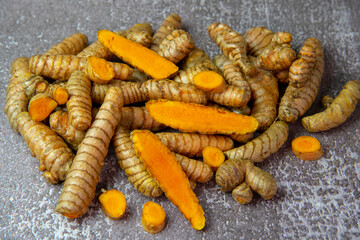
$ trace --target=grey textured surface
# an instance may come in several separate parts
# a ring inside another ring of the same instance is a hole
[[[118,221],[110,221],[101,212],[98,201],[94,200],[86,214],[79,219],[68,220],[53,211],[61,191],[61,185],[49,185],[38,170],[38,161],[32,157],[21,136],[12,131],[2,110],[0,116],[0,239],[192,239],[354,239],[360,239],[359,215],[360,211],[360,139],[360,104],[345,124],[326,132],[313,134],[307,133],[298,122],[290,125],[291,131],[288,141],[282,149],[258,165],[275,177],[279,187],[278,192],[272,200],[264,201],[257,195],[252,203],[244,206],[236,203],[229,194],[218,191],[214,181],[198,185],[195,191],[206,214],[207,222],[204,230],[196,232],[175,207],[164,197],[154,200],[161,204],[167,213],[167,228],[155,237],[143,232],[141,225],[141,207],[148,199],[134,190],[117,164],[114,154],[110,151],[103,168],[96,195],[98,196],[101,188],[117,188],[127,196],[128,208],[125,217]],[[87,34],[92,43],[95,39],[97,30],[106,28],[112,30],[124,29],[138,22],[149,22],[156,30],[167,14],[175,12],[182,16],[184,28],[192,34],[196,44],[211,56],[221,52],[207,35],[207,26],[213,22],[225,22],[241,33],[253,26],[265,26],[274,31],[287,31],[293,33],[293,46],[297,51],[307,37],[318,37],[323,44],[325,56],[325,71],[318,97],[307,115],[321,110],[320,97],[326,94],[336,95],[345,82],[360,77],[360,2],[356,0],[350,1],[258,1],[167,1],[94,1],[24,1],[2,0],[0,10],[0,109],[4,109],[5,91],[9,78],[10,63],[16,58],[43,52],[51,46],[69,35],[79,31]],[[290,141],[299,135],[311,135],[317,137],[324,147],[325,155],[318,161],[307,162],[297,159],[291,152]]]

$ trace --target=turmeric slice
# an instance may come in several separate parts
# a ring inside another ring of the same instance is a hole
[[[207,134],[230,134],[235,133],[244,134],[253,132],[258,128],[258,123],[256,119],[250,116],[242,115],[223,110],[192,103],[187,103],[164,100],[151,100],[145,103],[151,117],[157,121],[173,128],[186,132],[195,132]]]
[[[50,114],[58,105],[56,101],[52,99],[46,94],[37,94],[30,100],[28,110],[31,117],[34,121],[42,121],[47,118]]]
[[[124,61],[137,68],[143,71],[148,75],[152,77],[157,79],[166,78],[178,71],[178,67],[170,61],[160,56],[153,51],[139,44],[133,42],[108,30],[100,30],[98,33],[98,37],[99,41],[103,43],[113,53]]]
[[[165,228],[166,222],[165,223],[166,214],[162,206],[152,201],[148,201],[150,202],[146,202],[143,206],[142,213],[142,223],[143,229],[147,232],[151,234],[156,234],[160,232]]]
[[[64,39],[59,43],[50,48],[49,50],[44,53],[44,55],[76,55],[86,47],[88,43],[88,39],[86,35],[82,33],[76,33]]]
[[[215,147],[208,146],[203,149],[203,161],[210,166],[213,170],[214,171],[216,171],[221,164],[225,161],[225,156],[222,151],[222,150],[216,147]]]
[[[220,92],[224,89],[225,83],[223,77],[219,74],[215,72],[211,71],[203,71],[194,75],[194,76],[193,80],[195,85],[200,89],[206,91],[210,91],[216,93],[216,92]]]
[[[292,146],[292,150],[296,157],[306,161],[316,160],[323,156],[323,150],[322,150],[320,142],[316,138],[309,136],[301,136],[294,139],[291,144]]]
[[[51,98],[55,100],[58,104],[58,105],[62,105],[66,103],[68,101],[69,95],[66,88],[66,85],[62,83],[57,83],[49,84],[48,82],[44,81],[45,82],[40,82],[40,83],[36,85],[36,94],[42,93],[47,95]]]
[[[126,209],[126,199],[123,193],[115,189],[112,189],[107,191],[103,189],[103,193],[99,196],[99,201],[101,205],[101,208],[103,212],[109,219],[113,220],[117,220],[123,217],[125,213]]]
[[[205,225],[205,221],[204,212],[194,192],[191,190],[189,181],[175,157],[171,152],[159,139],[156,135],[147,130],[134,130],[132,133],[132,140],[134,144],[134,148],[138,156],[140,157],[146,168],[156,180],[161,188],[165,193],[169,200],[181,211],[185,218],[189,220],[193,228],[197,230],[203,229]]]
[[[346,83],[343,88],[338,95],[324,111],[310,116],[304,117],[301,122],[305,129],[310,132],[316,132],[325,131],[336,127],[345,122],[348,117],[354,112],[357,104],[360,98],[360,81],[354,80]]]

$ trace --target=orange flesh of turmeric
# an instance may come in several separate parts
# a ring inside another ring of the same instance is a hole
[[[206,134],[233,134],[231,133],[246,134],[256,131],[259,122],[253,117],[239,114],[198,104],[164,100],[160,99],[161,100],[151,100],[146,103],[146,107],[151,117],[157,121],[173,128],[178,129],[184,132],[196,132]]]
[[[68,100],[69,95],[68,94],[67,90],[63,88],[60,88],[56,89],[54,93],[53,98],[59,105],[61,105],[65,104]]]
[[[108,49],[124,61],[137,68],[141,70],[153,78],[160,79],[166,78],[178,71],[178,67],[170,61],[162,57],[155,52],[141,45],[116,34],[110,31],[106,30],[100,30],[97,35],[100,42],[105,45]]]
[[[299,158],[303,160],[309,161],[312,160],[316,160],[323,156],[323,150],[322,150],[320,142],[315,138],[310,136],[302,136],[295,138],[292,142],[292,150],[295,155]]]
[[[200,89],[204,91],[219,92],[220,92],[224,89],[225,83],[224,78],[219,74],[213,71],[202,71],[198,73],[193,77],[194,84]]]
[[[99,200],[104,213],[111,219],[115,220],[120,218],[124,215],[126,208],[126,199],[123,193],[114,189],[112,189],[102,193],[99,197]]]
[[[171,152],[160,140],[155,134],[147,130],[134,130],[132,133],[132,139],[134,144],[134,148],[137,154],[142,161],[146,168],[155,179],[170,201],[181,211],[185,218],[189,220],[195,230],[201,230],[205,225],[205,221],[204,212],[196,196],[192,190],[188,179],[182,169],[175,156]]]
[[[113,66],[108,62],[104,59],[93,56],[90,57],[88,57],[88,62],[91,66],[94,77],[91,77],[91,80],[98,83],[103,84],[108,82],[115,77],[115,72]]]
[[[48,117],[50,114],[57,106],[58,105],[56,101],[48,97],[43,97],[45,98],[40,98],[33,101],[29,104],[29,106],[28,110],[31,117],[34,121],[41,121]]]
[[[208,146],[204,148],[202,154],[203,152],[203,161],[207,164],[214,170],[216,170],[225,160],[225,156],[221,150],[222,149],[220,149],[216,147]]]
[[[165,220],[166,214],[162,206],[154,202],[150,201],[144,204],[142,212],[142,223],[144,230],[152,234],[154,234],[158,233],[164,229],[165,225]]]

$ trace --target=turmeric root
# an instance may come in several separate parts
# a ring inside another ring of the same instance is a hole
[[[103,189],[103,193],[99,196],[99,201],[101,205],[101,208],[103,212],[109,219],[113,220],[117,220],[123,217],[125,213],[126,209],[126,199],[123,193],[115,189],[112,189],[107,191]]]
[[[192,38],[190,34],[180,29],[178,29],[173,31],[163,40],[159,46],[157,53],[161,56],[176,64],[177,63],[181,61],[191,50],[194,46],[194,43]]]
[[[144,204],[142,211],[142,223],[143,229],[147,232],[151,234],[156,234],[160,232],[165,228],[166,222],[165,223],[166,214],[163,208],[158,204],[154,202],[150,201]]]
[[[141,82],[141,83],[146,81],[147,79],[148,81],[148,78],[145,73],[142,72],[136,68],[133,68],[133,73],[132,73],[130,78],[127,80],[134,82]]]
[[[166,125],[184,132],[195,132],[207,134],[230,134],[235,133],[244,134],[253,132],[258,128],[258,123],[256,119],[252,117],[238,114],[219,109],[214,108],[192,103],[187,103],[165,100],[162,99],[158,100],[151,100],[146,103],[146,107],[151,117],[157,121]]]
[[[300,159],[308,161],[312,160],[316,160],[323,156],[323,154],[324,154],[319,141],[315,138],[310,136],[302,136],[295,138],[292,142],[292,150],[296,157],[300,158]]]
[[[68,113],[67,111],[59,110],[50,115],[49,122],[51,130],[52,130],[61,136],[69,145],[72,149],[77,150],[80,143],[81,143],[85,136],[86,132],[84,131],[80,131],[74,128],[75,127],[70,124]]]
[[[138,69],[143,71],[148,75],[154,78],[166,78],[171,75],[178,71],[178,67],[173,63],[160,56],[151,50],[139,44],[133,42],[108,30],[100,30],[98,33],[98,37],[99,41],[103,43],[107,48],[117,56],[134,67],[137,67]]]
[[[211,167],[213,171],[216,171],[219,166],[225,161],[225,156],[222,151],[222,150],[216,147],[208,146],[203,149],[203,161]]]
[[[42,121],[48,117],[51,113],[58,105],[56,101],[51,98],[46,94],[36,94],[29,102],[28,111],[33,121]]]
[[[151,43],[152,37],[152,26],[148,23],[139,23],[129,28],[128,30],[124,31],[124,36],[128,39],[136,43],[140,44],[145,47],[149,48]]]
[[[157,183],[152,177],[146,170],[144,165],[137,155],[132,145],[132,143],[129,130],[119,125],[118,125],[112,140],[112,142],[118,162],[120,166],[124,171],[128,178],[128,180],[138,191],[146,196],[151,197],[156,197],[161,196],[163,192]]]
[[[277,151],[286,141],[289,133],[289,129],[288,125],[284,122],[280,121],[276,121],[264,132],[256,138],[246,144],[239,147],[228,150],[224,152],[225,156],[229,159],[238,160],[243,159],[247,159],[251,160],[255,162],[262,162],[266,158]]]
[[[170,150],[179,154],[184,155],[190,157],[201,157],[203,153],[203,149],[208,146],[216,147],[224,151],[232,149],[234,145],[232,140],[226,136],[205,134],[189,133],[164,132],[163,132],[157,133],[156,134],[159,138]]]
[[[325,109],[329,107],[333,101],[334,99],[334,98],[328,95],[327,95],[323,97],[322,100],[322,105]]]
[[[74,158],[74,154],[61,137],[60,137],[48,127],[44,123],[33,121],[29,113],[27,112],[22,112],[16,117],[18,118],[19,130],[26,143],[30,150],[31,154],[37,158],[40,162],[39,171],[46,171],[42,174],[48,182],[55,184],[60,181],[64,181]]]
[[[69,113],[69,118],[70,124],[78,130],[83,131],[87,130],[90,126],[92,121],[91,113],[92,105],[90,94],[91,90],[91,83],[84,73],[80,71],[75,71],[70,77],[66,85],[68,92],[70,97],[66,105]]]
[[[69,218],[76,218],[85,214],[95,194],[96,185],[100,178],[100,173],[101,169],[104,164],[104,160],[107,154],[110,141],[113,135],[121,114],[121,110],[123,105],[123,97],[120,89],[110,88],[107,93],[104,102],[101,106],[92,125],[87,132],[83,141],[80,145],[64,183],[62,192],[57,205],[55,211]]]
[[[213,71],[203,71],[194,75],[193,79],[194,83],[199,89],[216,93],[217,92],[222,92],[225,86],[225,82],[223,77],[219,74]]]
[[[171,152],[159,139],[156,135],[147,130],[134,130],[131,135],[136,154],[140,157],[146,168],[156,180],[161,188],[166,194],[169,200],[181,211],[185,218],[189,220],[195,230],[201,230],[205,225],[205,221],[204,212],[196,196],[190,187],[190,184],[180,165],[177,161],[175,157]]]
[[[118,124],[119,125],[131,131],[137,129],[145,129],[153,131],[158,131],[166,127],[164,125],[160,123],[159,123],[150,117],[146,108],[144,107],[123,107],[121,118]]]
[[[81,33],[76,33],[64,39],[59,43],[50,48],[47,52],[44,53],[44,55],[76,55],[86,47],[88,43],[88,39],[86,35]]]
[[[211,167],[207,164],[201,161],[193,159],[191,159],[182,155],[176,153],[174,154],[177,160],[180,164],[182,168],[189,180],[190,181],[203,183],[207,182],[212,179],[213,173]]]
[[[253,194],[251,189],[249,185],[245,182],[242,183],[232,190],[232,195],[235,200],[241,204],[246,204],[251,202],[253,197]]]
[[[248,54],[255,56],[257,56],[267,48],[273,46],[286,44],[290,43],[292,39],[292,35],[290,33],[284,32],[278,32],[274,33],[268,29],[264,27],[256,27],[249,29],[243,36],[247,43],[248,49]]]
[[[285,69],[280,71],[279,71],[275,73],[274,74],[276,78],[277,78],[279,83],[284,84],[288,84],[289,82],[289,69]]]
[[[255,66],[251,64],[251,63],[247,56],[247,44],[244,38],[238,33],[233,30],[227,25],[223,23],[213,23],[208,27],[208,31],[210,36],[217,44],[220,48],[224,55],[233,61],[234,65],[239,67],[246,76],[251,76],[255,74],[256,70]]]
[[[279,119],[288,122],[294,122],[300,117],[309,109],[316,97],[324,69],[324,58],[321,43],[316,38],[310,38],[305,41],[298,55],[298,59],[291,65],[289,72],[289,84],[281,101],[279,107]]]
[[[95,42],[91,44],[80,52],[80,53],[77,54],[77,57],[86,58],[92,56],[105,59],[106,60],[108,60],[112,59],[113,55],[113,53],[109,51],[109,49],[104,46],[100,41],[95,41]]]
[[[338,95],[324,111],[310,116],[304,117],[301,122],[305,129],[310,132],[316,132],[325,131],[336,127],[345,122],[348,117],[354,112],[357,104],[360,98],[360,82],[356,80],[353,80],[346,83],[343,88]]]
[[[115,77],[115,72],[113,64],[112,64],[108,62],[104,59],[92,56],[87,58],[87,63],[84,71],[87,75],[89,79],[96,83],[103,84],[105,84]]]
[[[36,94],[42,93],[48,96],[56,101],[58,105],[62,105],[66,103],[68,101],[69,95],[66,88],[66,85],[61,83],[57,84],[58,83],[49,84],[49,83],[45,81],[36,85]]]
[[[180,29],[182,23],[181,18],[178,14],[172,13],[166,17],[161,25],[158,30],[154,33],[151,44],[150,49],[156,52],[158,52],[159,46],[161,43],[173,30]]]
[[[200,65],[208,69],[209,70],[214,71],[220,73],[220,72],[216,65],[212,62],[210,57],[206,54],[204,50],[197,48],[199,47],[194,46],[192,50],[189,53],[183,60],[181,66],[181,70],[186,70],[190,68],[193,68]]]
[[[112,78],[123,80],[130,80],[132,77],[134,69],[133,69],[126,64],[122,63],[114,62],[107,62],[109,63],[113,66],[114,70],[114,77]]]

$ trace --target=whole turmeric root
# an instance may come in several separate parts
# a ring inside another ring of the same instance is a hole
[[[360,81],[354,80],[346,83],[343,88],[339,94],[324,111],[310,116],[304,117],[301,122],[305,129],[310,132],[316,132],[325,131],[338,126],[344,122],[351,114],[355,109],[358,102],[360,98]]]
[[[48,127],[44,123],[33,121],[29,113],[27,112],[22,112],[16,117],[18,118],[19,130],[30,150],[32,155],[39,159],[40,164],[39,171],[46,171],[42,174],[48,182],[55,184],[60,181],[64,181],[74,158],[74,154],[61,137],[60,137]]]
[[[207,182],[212,179],[213,173],[211,167],[207,164],[201,161],[189,158],[180,154],[174,153],[176,154],[174,154],[177,160],[180,164],[182,168],[189,180],[190,181],[198,182],[203,183]]]
[[[276,121],[264,132],[256,138],[242,146],[228,150],[224,152],[225,156],[229,159],[233,159],[235,161],[242,159],[247,159],[251,160],[255,162],[262,162],[266,158],[277,151],[286,141],[289,133],[289,129],[288,125],[284,122],[280,121]]]
[[[309,109],[316,97],[324,69],[324,57],[321,43],[316,38],[310,38],[305,41],[298,55],[298,59],[291,65],[289,72],[289,84],[281,101],[279,107],[279,119],[288,122],[294,122],[300,117]]]
[[[76,33],[64,39],[59,43],[50,48],[49,50],[44,53],[44,55],[75,55],[82,51],[87,45],[88,43],[88,39],[86,35],[81,33]]]
[[[113,135],[119,119],[120,119],[121,111],[123,104],[123,96],[120,89],[110,88],[103,103],[100,108],[93,123],[87,132],[83,141],[80,145],[64,183],[62,192],[57,205],[55,211],[69,218],[76,218],[85,214],[92,200],[95,196],[96,185],[100,178],[100,173],[101,169],[104,164],[104,160],[107,154],[110,141]]]

